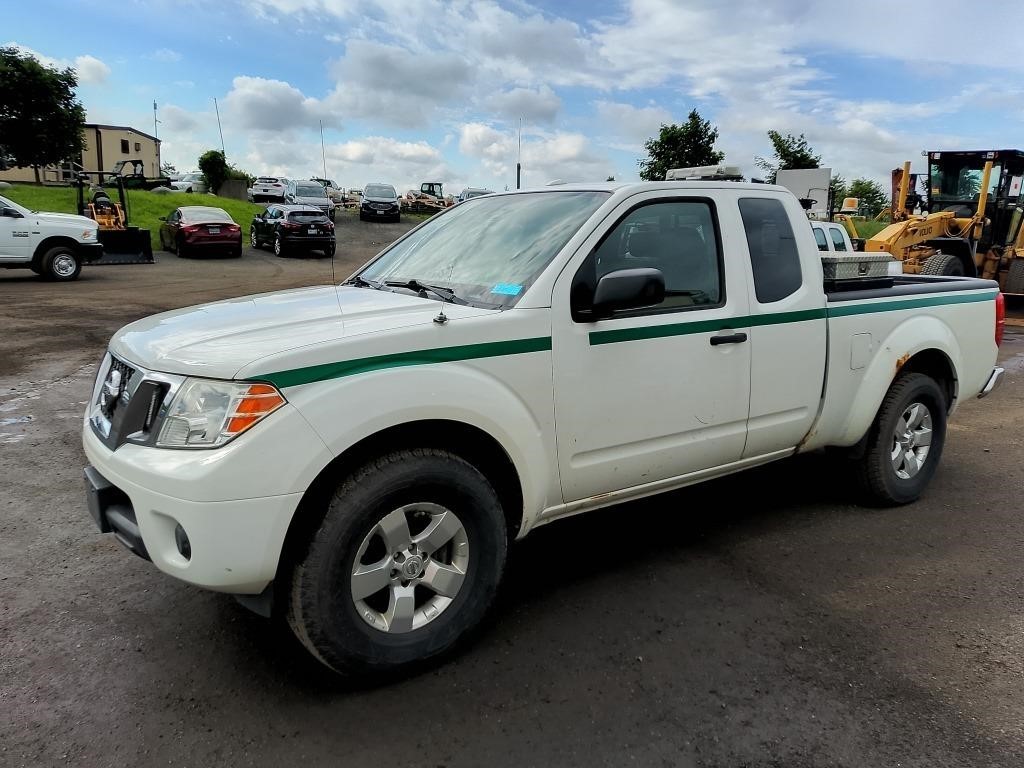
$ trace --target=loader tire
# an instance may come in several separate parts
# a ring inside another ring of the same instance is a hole
[[[1012,261],[1005,282],[1005,287],[1004,292],[1008,294],[1024,294],[1024,258],[1019,258]]]
[[[929,275],[952,276],[964,276],[964,270],[962,262],[955,255],[947,254],[937,253],[926,260],[921,269],[921,274]]]

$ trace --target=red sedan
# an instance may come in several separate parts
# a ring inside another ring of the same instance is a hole
[[[165,250],[174,251],[181,258],[208,252],[222,252],[234,258],[242,256],[242,235],[241,228],[224,209],[202,206],[183,206],[176,209],[168,216],[162,219],[159,234],[161,245]]]

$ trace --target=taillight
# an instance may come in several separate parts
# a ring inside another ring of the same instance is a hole
[[[236,232],[240,230],[240,226],[236,224],[227,224],[225,227],[226,230],[232,232]]]
[[[296,223],[290,222],[282,222],[279,226],[283,229],[290,230],[294,230],[301,229],[301,225]]]
[[[193,234],[197,233],[201,229],[200,225],[187,225],[182,228],[182,232],[186,234]]]
[[[325,222],[325,225],[328,230],[332,230],[334,229],[334,225],[333,223],[328,221],[329,222]]]
[[[995,324],[994,336],[997,347],[1001,345],[1003,339],[1005,328],[1005,297],[1001,292],[996,295]]]

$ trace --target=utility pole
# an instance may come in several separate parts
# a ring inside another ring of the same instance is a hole
[[[214,97],[215,110],[218,124],[218,128],[222,147],[222,154],[226,162],[226,152],[220,118],[219,113],[219,109],[216,97]]]
[[[158,133],[158,126],[157,128],[159,122],[157,118],[157,103],[154,99],[153,105],[154,121],[154,138],[159,138]]]
[[[322,120],[319,121],[320,127],[320,131],[322,150],[323,174],[323,178],[327,179],[326,162],[325,149],[323,129]]]
[[[518,142],[518,149],[516,171],[516,188],[517,190],[521,188],[521,146],[522,124],[522,116],[519,121]]]

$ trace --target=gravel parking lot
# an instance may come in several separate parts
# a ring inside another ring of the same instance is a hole
[[[88,267],[79,283],[42,283],[31,272],[0,272],[0,765],[477,765],[852,766],[1020,766],[1024,755],[1024,610],[1021,575],[1024,406],[1024,335],[1009,329],[1001,354],[1010,375],[991,399],[965,403],[950,426],[943,466],[923,501],[894,511],[854,507],[834,464],[819,456],[797,458],[731,479],[564,521],[541,529],[514,548],[502,599],[477,643],[442,667],[390,686],[354,688],[324,675],[283,628],[248,612],[228,597],[200,591],[162,575],[95,529],[86,511],[81,479],[80,418],[108,337],[122,324],[152,312],[221,298],[330,281],[331,261],[315,258],[282,259],[248,249],[241,260],[180,260],[162,253],[156,266]],[[334,262],[339,279],[408,227],[344,221]]]

